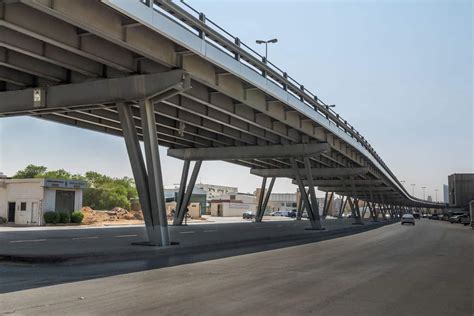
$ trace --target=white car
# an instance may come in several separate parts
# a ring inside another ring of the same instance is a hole
[[[404,214],[401,219],[401,223],[402,225],[406,223],[409,223],[415,225],[415,219],[413,215],[411,214]]]

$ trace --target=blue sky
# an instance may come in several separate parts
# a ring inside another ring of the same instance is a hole
[[[421,196],[421,186],[427,186],[427,194],[434,195],[434,189],[439,189],[438,198],[442,195],[442,185],[451,173],[474,172],[473,127],[473,9],[471,1],[194,1],[189,3],[208,17],[257,50],[263,52],[264,47],[254,44],[256,39],[278,38],[279,42],[269,46],[269,60],[283,69],[329,104],[336,104],[335,110],[357,128],[369,141],[400,180],[416,184],[416,195]],[[1,118],[0,123],[0,170],[9,175],[30,163],[41,164],[51,169],[62,168],[75,172],[94,170],[114,176],[132,176],[123,141],[119,138],[29,118]],[[238,186],[242,192],[252,192],[260,183],[260,179],[249,174],[248,169],[220,162],[204,162],[199,179],[203,182]],[[165,185],[179,182],[181,162],[167,157],[162,149],[162,159]],[[296,189],[288,180],[278,179],[275,186],[277,192],[292,192]]]

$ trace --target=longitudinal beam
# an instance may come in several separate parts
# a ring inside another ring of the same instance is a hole
[[[52,86],[45,88],[26,89],[15,91],[0,92],[0,114],[17,113],[25,113],[41,109],[61,109],[65,108],[98,104],[114,104],[118,102],[133,102],[145,99],[145,98],[152,99],[154,103],[173,96],[174,95],[191,88],[191,80],[189,74],[181,70],[173,70],[168,72],[145,75],[139,75],[120,78],[97,80],[80,83]]]
[[[375,192],[388,192],[393,190],[392,188],[388,187],[369,187],[371,188],[363,187],[355,187],[353,191],[351,188],[345,187],[341,185],[342,186],[336,187],[332,187],[320,186],[317,188],[321,191],[328,192],[335,192],[333,191],[351,193],[357,192],[355,193],[362,192],[369,192],[369,190]]]
[[[329,187],[336,186],[344,186],[344,181],[342,180],[332,180],[314,179],[314,182],[313,180],[315,186],[325,186]],[[384,183],[383,180],[373,179],[375,180],[356,179],[358,180],[353,180],[354,185],[359,186],[373,186],[380,185]],[[308,185],[308,181],[304,179],[303,183],[306,187]],[[296,179],[291,182],[296,185]]]
[[[321,143],[319,144],[304,144],[282,145],[254,146],[242,146],[222,147],[218,148],[214,147],[177,149],[168,149],[168,156],[180,159],[189,160],[224,160],[247,159],[283,158],[296,157],[310,157],[319,155],[324,152],[330,152],[330,145],[326,143]]]
[[[368,168],[360,167],[355,168],[312,168],[312,172],[313,178],[324,177],[339,177],[361,175],[368,173]],[[267,177],[278,177],[295,178],[295,172],[292,168],[272,169],[259,169],[251,168],[250,173],[258,176]],[[303,178],[307,179],[307,173],[305,169],[297,169],[299,174]]]

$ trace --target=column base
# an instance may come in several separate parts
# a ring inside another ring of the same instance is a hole
[[[160,247],[160,245],[158,245],[155,243],[148,241],[143,241],[141,242],[132,242],[131,245],[138,246],[143,246],[156,247]],[[173,246],[181,244],[178,242],[170,242],[170,246]]]

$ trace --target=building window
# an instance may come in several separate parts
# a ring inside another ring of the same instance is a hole
[[[20,205],[20,211],[26,211],[26,202],[21,202]]]

